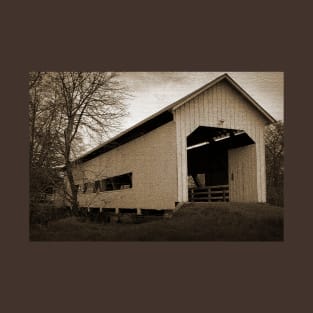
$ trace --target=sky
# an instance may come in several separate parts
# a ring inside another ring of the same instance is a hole
[[[219,76],[225,73],[225,72],[119,72],[118,78],[124,86],[125,85],[131,95],[125,102],[128,108],[129,115],[123,121],[120,130],[116,133],[111,135],[113,136],[139,122],[158,111],[197,89]],[[284,76],[283,72],[226,72],[228,74],[257,102],[269,113],[277,120],[283,120],[284,116]],[[93,147],[93,143],[89,143],[89,147]]]
[[[202,86],[226,72],[121,72],[119,75],[119,80],[126,85],[132,95],[126,102],[128,106],[129,114],[125,120],[122,127],[124,129],[128,128],[140,121]],[[284,107],[283,96],[283,72],[227,72],[246,92],[277,120],[283,120],[283,111]]]

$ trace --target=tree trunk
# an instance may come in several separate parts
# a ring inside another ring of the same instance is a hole
[[[73,213],[76,215],[78,211],[79,207],[77,196],[78,191],[75,185],[72,169],[72,164],[70,160],[71,143],[70,138],[72,132],[73,126],[73,122],[70,118],[69,121],[68,126],[64,134],[65,136],[65,155],[64,153],[65,160],[67,177],[70,185],[70,189],[71,195],[70,199]]]
[[[69,160],[66,164],[66,170],[67,176],[70,186],[71,197],[70,198],[72,209],[74,214],[77,214],[79,207],[77,195],[77,191],[78,191],[75,185],[74,179],[72,171],[72,166],[70,161]]]

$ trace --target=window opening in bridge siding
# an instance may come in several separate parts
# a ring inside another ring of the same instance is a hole
[[[119,190],[123,189],[127,189],[132,188],[132,173],[128,173],[126,174],[120,175],[104,179],[101,182],[101,191]]]
[[[106,191],[113,190],[113,188],[112,179],[110,178],[105,178],[107,179],[103,179],[102,182],[102,191]]]
[[[88,183],[84,183],[83,186],[83,191],[82,189],[83,193],[86,193],[88,188]]]
[[[100,191],[100,180],[99,180],[95,181],[95,182],[93,190],[94,193],[98,191]]]

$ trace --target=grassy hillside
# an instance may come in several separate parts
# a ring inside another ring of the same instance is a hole
[[[35,225],[31,226],[30,233],[30,240],[35,241],[83,241],[87,240],[94,241],[279,241],[283,240],[283,208],[264,204],[204,203],[187,204],[173,214],[172,219],[163,219],[151,221],[147,220],[139,224],[99,224],[88,222],[83,222],[75,217],[69,217],[58,221],[50,222],[47,227]]]

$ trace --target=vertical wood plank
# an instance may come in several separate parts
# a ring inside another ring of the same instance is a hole
[[[190,114],[191,116],[190,109],[190,103],[188,102],[185,107],[183,112],[182,113],[182,122],[185,123],[186,131],[189,135],[191,129],[191,125]]]
[[[213,91],[209,90],[205,93],[204,101],[204,105],[205,105],[204,109],[205,115],[205,121],[206,125],[212,125],[212,92]],[[209,111],[210,109],[210,113]]]
[[[179,108],[176,112],[175,116],[176,118],[176,125],[177,137],[176,141],[177,143],[177,165],[178,189],[178,201],[181,202],[182,200],[182,175],[181,170],[182,164],[181,145],[181,135],[182,137],[181,130],[181,125],[182,121],[181,114],[181,108]]]
[[[200,124],[203,125],[205,124],[204,107],[204,94],[203,92],[200,96]]]
[[[235,107],[236,103],[235,105],[234,94],[233,89],[231,89],[231,96],[230,94],[231,99],[231,103],[230,107],[231,105],[232,123],[232,128],[235,129],[236,129],[235,114],[236,114]]]
[[[187,165],[187,151],[186,146],[187,140],[187,135],[188,135],[187,131],[185,127],[185,123],[182,123],[182,129],[181,144],[182,164],[181,168],[182,174],[182,201],[188,201],[188,184]],[[185,114],[183,121],[188,119],[186,115]]]
[[[193,130],[197,129],[199,127],[200,123],[200,108],[199,97],[198,95],[195,99],[195,104],[194,102],[195,108],[195,123],[194,128]]]
[[[227,127],[225,125],[225,123],[227,123],[226,117],[225,114],[225,97],[224,84],[222,83],[220,83],[220,97],[221,113],[221,118],[219,119],[224,120],[223,127]]]

